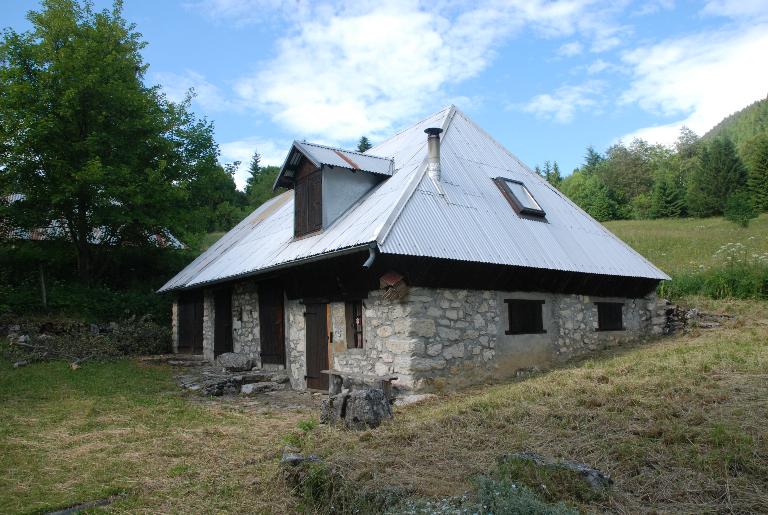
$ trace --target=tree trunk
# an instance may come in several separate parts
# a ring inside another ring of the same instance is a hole
[[[39,266],[41,289],[41,297],[42,303],[44,308],[47,308],[47,294],[45,278],[45,271],[44,264],[40,261]]]
[[[78,274],[80,279],[83,284],[89,285],[91,280],[91,255],[88,241],[81,241],[76,244],[77,250],[77,256]]]

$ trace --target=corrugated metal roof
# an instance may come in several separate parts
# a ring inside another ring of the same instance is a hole
[[[293,192],[289,191],[263,205],[164,286],[161,291],[197,286],[267,270],[327,254],[363,247],[375,242],[382,253],[399,254],[633,277],[668,279],[666,275],[594,220],[500,145],[452,105],[368,150],[371,154],[393,156],[393,175],[377,186],[329,227],[318,234],[293,240]],[[546,221],[522,218],[517,215],[492,181],[493,177],[505,177],[523,182],[546,212]],[[445,130],[441,139],[442,196],[426,172],[426,136],[423,131],[429,127],[441,127]]]
[[[441,139],[441,185],[445,196],[440,195],[435,185],[427,175],[423,178],[380,247],[382,253],[411,255],[579,272],[659,279],[670,278],[593,219],[494,140],[460,111],[456,111]],[[546,213],[545,221],[518,216],[493,182],[494,177],[502,177],[523,182]]]
[[[297,239],[293,239],[293,189],[262,205],[162,287],[160,292],[192,287],[267,270],[317,256],[366,246],[375,241],[382,230],[388,223],[404,191],[418,172],[426,154],[426,138],[423,132],[426,127],[441,126],[452,109],[445,108],[368,151],[380,155],[391,155],[394,163],[393,176],[379,184],[331,225],[320,233]]]
[[[366,171],[383,175],[390,176],[393,174],[394,163],[392,159],[366,153],[357,152],[310,143],[297,141],[293,143],[317,165],[323,164],[333,166]]]

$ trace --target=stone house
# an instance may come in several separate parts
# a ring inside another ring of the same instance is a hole
[[[211,361],[222,352],[246,353],[261,368],[286,368],[293,388],[327,389],[328,379],[322,369],[399,377],[393,385],[403,390],[426,391],[509,376],[521,370],[545,366],[621,342],[660,334],[665,320],[654,292],[658,283],[669,277],[604,228],[509,152],[452,105],[362,153],[296,141],[292,145],[275,185],[288,190],[261,206],[160,289],[174,295],[173,314],[174,350],[202,354]]]

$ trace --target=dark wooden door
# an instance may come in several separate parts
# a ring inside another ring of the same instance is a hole
[[[308,388],[317,389],[328,389],[328,375],[320,372],[328,368],[328,344],[327,321],[327,303],[309,303],[305,305],[306,337],[306,379]]]
[[[283,291],[282,284],[275,282],[260,283],[258,292],[261,352],[262,363],[277,364],[285,365],[285,338]]]
[[[214,299],[215,306],[214,331],[214,356],[233,351],[232,326],[231,288],[222,288],[215,291]]]
[[[178,347],[179,352],[201,354],[203,350],[203,296],[202,292],[191,292],[182,294],[179,298],[178,303],[178,332],[179,336]]]

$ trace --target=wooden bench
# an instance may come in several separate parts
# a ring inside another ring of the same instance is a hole
[[[369,374],[364,374],[342,371],[334,369],[320,371],[329,376],[329,396],[340,394],[343,387],[343,383],[345,378],[359,381],[372,387],[382,389],[387,399],[391,400],[391,382],[399,378],[395,375],[385,375],[381,376]]]

